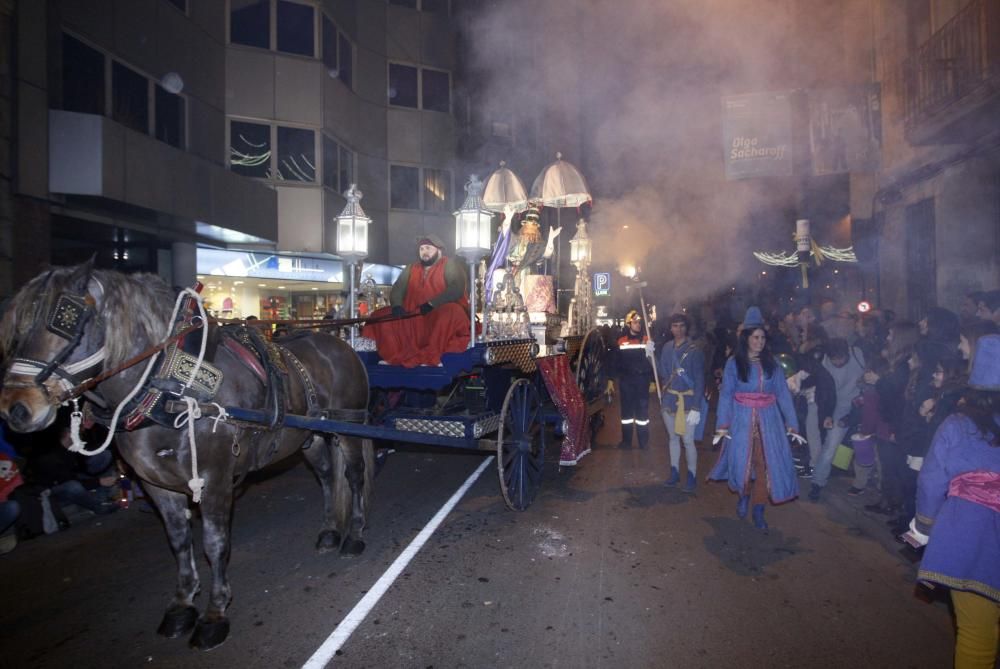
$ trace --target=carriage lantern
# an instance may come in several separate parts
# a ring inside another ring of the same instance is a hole
[[[355,265],[368,256],[368,228],[372,220],[366,216],[359,203],[364,194],[353,183],[350,187],[344,194],[348,203],[336,219],[337,225],[337,252],[346,263],[350,278],[349,283],[350,290],[349,297],[350,318],[356,318],[355,271]],[[356,334],[356,325],[351,325],[351,342],[353,347]]]
[[[586,231],[586,223],[582,218],[577,225],[577,232],[570,241],[570,252],[571,262],[581,271],[591,263],[592,242]]]
[[[476,287],[475,264],[481,257],[489,253],[491,249],[491,227],[493,212],[485,208],[482,198],[483,184],[476,175],[471,175],[465,186],[466,198],[459,210],[454,213],[456,224],[456,253],[468,261],[470,278],[470,348],[474,345],[476,338],[475,327],[476,301]]]

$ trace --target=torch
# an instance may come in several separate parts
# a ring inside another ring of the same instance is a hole
[[[810,225],[808,219],[798,219],[796,222],[796,230],[795,237],[798,262],[801,270],[802,278],[802,286],[804,290],[809,287],[808,278],[808,266],[810,257],[811,247]]]

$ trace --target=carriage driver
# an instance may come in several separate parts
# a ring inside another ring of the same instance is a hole
[[[650,384],[653,380],[652,368],[649,359],[653,357],[653,344],[643,332],[642,315],[636,310],[630,310],[625,319],[626,324],[624,334],[618,339],[617,372],[620,397],[622,439],[620,448],[630,448],[632,443],[633,426],[637,434],[638,445],[642,449],[646,448],[649,435],[649,404]]]
[[[372,314],[373,318],[419,312],[419,317],[369,324],[364,327],[362,335],[376,340],[381,363],[408,367],[440,365],[442,353],[465,351],[468,346],[470,335],[467,277],[463,264],[443,255],[444,243],[434,234],[423,234],[416,239],[418,261],[407,266],[393,285],[390,294],[390,307],[381,309]]]

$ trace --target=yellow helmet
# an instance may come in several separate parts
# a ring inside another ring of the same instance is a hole
[[[628,312],[625,318],[625,324],[628,325],[634,320],[637,319],[641,320],[642,318],[641,314],[637,310],[633,309]]]

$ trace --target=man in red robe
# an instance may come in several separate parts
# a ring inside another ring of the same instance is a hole
[[[373,318],[419,312],[419,317],[369,324],[364,327],[362,335],[376,341],[381,363],[408,367],[440,365],[442,353],[464,351],[468,346],[470,335],[467,276],[462,262],[443,256],[443,242],[436,235],[428,234],[417,238],[418,261],[407,266],[392,287],[390,295],[390,307],[379,310],[372,314]]]

